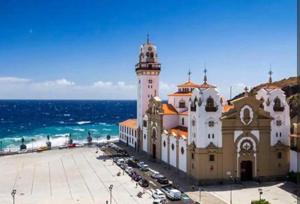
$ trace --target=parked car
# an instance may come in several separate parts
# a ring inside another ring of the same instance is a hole
[[[131,175],[131,176],[133,180],[138,182],[138,181],[142,179],[142,177],[134,171],[133,171]]]
[[[149,181],[148,180],[143,178],[143,180],[142,178],[139,182],[139,185],[143,187],[148,187],[149,185]]]
[[[116,165],[120,165],[119,166],[124,163],[124,159],[123,158],[119,158],[121,159],[118,159],[116,163],[118,164]]]
[[[127,163],[129,164],[127,165],[134,168],[138,168],[138,164],[137,160],[131,159],[129,159]]]
[[[142,162],[138,162],[137,165],[140,169],[145,163],[141,161]]]
[[[133,168],[128,166],[127,166],[125,170],[125,171],[127,174],[131,174],[131,173],[133,170]]]
[[[166,200],[166,196],[161,190],[158,189],[154,190],[154,191],[152,195],[153,198],[155,199]]]
[[[153,202],[153,204],[162,204],[163,202],[163,200],[159,199],[154,199]]]
[[[146,164],[144,164],[140,167],[141,171],[148,171],[149,170],[149,166]]]
[[[153,178],[157,180],[161,178],[167,178],[165,176],[159,173],[158,174],[152,175],[150,176]]]
[[[181,192],[178,190],[170,186],[166,186],[161,188],[162,192],[164,192],[166,195],[168,199],[173,200],[181,200]]]
[[[169,184],[169,182],[167,178],[165,177],[161,177],[157,179],[158,183],[162,184],[166,185],[164,184]]]
[[[121,169],[125,170],[127,168],[127,164],[123,163],[120,165]]]
[[[151,178],[157,179],[157,176],[161,174],[160,173],[156,171],[152,171],[151,174]],[[150,169],[150,171],[151,171],[151,170]]]

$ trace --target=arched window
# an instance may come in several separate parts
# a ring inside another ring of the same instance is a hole
[[[194,118],[192,121],[192,126],[195,126],[196,122]]]
[[[250,112],[251,111],[247,108],[245,108],[244,111],[243,120],[248,124],[251,119]]]
[[[179,108],[185,108],[186,106],[185,105],[185,101],[184,100],[180,100],[179,103]]]
[[[208,124],[209,127],[214,127],[214,121],[209,121]]]
[[[150,53],[150,58],[153,58],[154,56],[153,52]]]
[[[152,138],[156,139],[156,131],[157,130],[153,129],[152,134]]]
[[[181,153],[184,154],[184,149],[185,148],[181,147]]]
[[[211,96],[209,97],[208,98],[206,102],[206,111],[209,112],[216,112],[217,110],[217,108],[214,104],[214,100]]]
[[[182,125],[184,125],[184,118],[182,118],[182,122],[181,120]]]
[[[174,150],[174,144],[172,142],[171,149]]]
[[[163,144],[164,148],[166,146],[166,142],[164,140]]]
[[[281,101],[277,96],[274,100],[274,105],[273,109],[274,111],[278,111],[279,112],[284,110],[284,108],[285,107],[281,106]]]

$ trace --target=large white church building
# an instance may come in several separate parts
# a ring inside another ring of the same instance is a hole
[[[137,78],[137,118],[124,121],[119,124],[120,140],[138,151],[144,151],[159,161],[164,162],[199,180],[220,180],[227,179],[229,174],[240,180],[265,179],[284,176],[289,170],[289,145],[290,123],[289,107],[284,92],[279,88],[271,85],[272,80],[270,72],[269,82],[255,94],[249,93],[246,88],[243,97],[228,102],[219,93],[216,86],[209,84],[205,69],[203,83],[193,83],[190,78],[190,73],[187,81],[177,86],[177,90],[169,94],[166,104],[159,98],[159,78],[161,67],[158,58],[156,46],[148,40],[140,47],[139,61],[135,66]]]

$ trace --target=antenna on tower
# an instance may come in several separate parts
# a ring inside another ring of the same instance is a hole
[[[232,86],[230,86],[230,101],[232,98]]]

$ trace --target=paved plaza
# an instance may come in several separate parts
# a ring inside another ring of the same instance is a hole
[[[142,190],[140,186],[136,187],[135,183],[131,181],[130,177],[125,174],[124,176],[116,176],[120,170],[118,166],[112,164],[111,160],[104,161],[96,159],[96,148],[78,148],[74,149],[55,150],[38,153],[31,153],[19,155],[0,157],[1,180],[0,191],[0,204],[12,204],[11,193],[12,189],[16,189],[16,204],[44,204],[48,203],[57,204],[67,204],[76,203],[80,204],[99,203],[104,204],[110,198],[109,187],[112,183],[113,187],[112,194],[114,204],[152,203],[151,192],[147,191],[140,199],[137,195]]]
[[[74,204],[72,203],[85,204],[94,203],[105,204],[110,198],[109,186],[113,184],[112,197],[112,203],[117,204],[129,204],[138,203],[149,204],[153,202],[151,195],[151,189],[146,191],[141,198],[136,195],[143,191],[141,187],[136,185],[127,174],[119,176],[116,175],[121,169],[113,163],[111,159],[105,160],[96,158],[104,152],[99,151],[96,155],[96,148],[90,148],[86,147],[82,148],[46,151],[41,153],[32,153],[0,157],[0,167],[1,171],[0,178],[0,204],[8,204],[12,203],[11,190],[16,188],[16,204]],[[239,185],[233,185],[233,204],[245,204],[249,203],[254,199],[258,199],[258,188],[262,188],[263,192],[262,197],[267,199],[273,204],[297,204],[296,197],[293,193],[297,190],[296,186],[290,183],[267,183],[260,186],[256,183],[252,182],[247,184]],[[205,186],[201,196],[202,204],[219,204],[230,203],[230,185]],[[158,170],[171,178],[180,178],[176,172],[169,171],[158,164],[145,161]],[[177,183],[181,183],[181,186],[188,195],[195,200],[199,200],[199,191],[189,191],[190,187],[183,181],[179,179]]]

